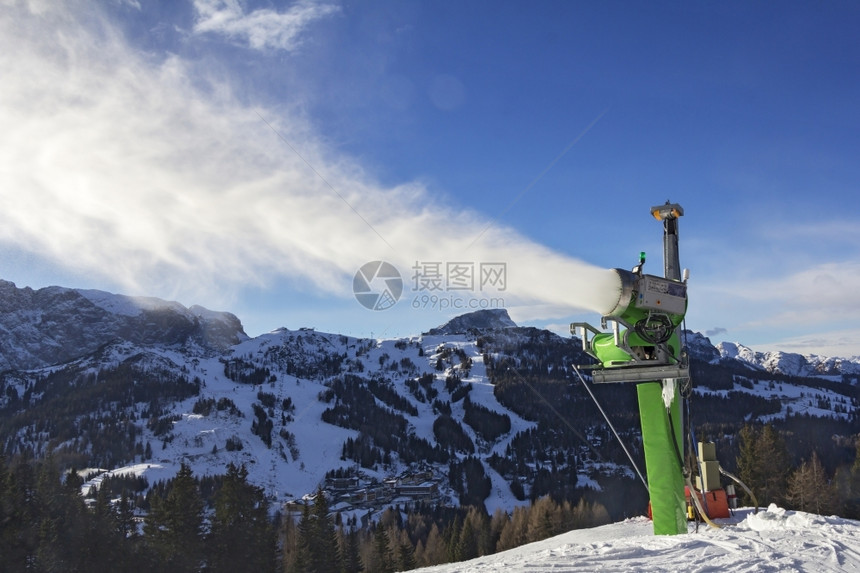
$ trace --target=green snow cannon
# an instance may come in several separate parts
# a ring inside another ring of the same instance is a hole
[[[640,254],[639,264],[630,271],[615,269],[617,297],[614,307],[601,317],[601,327],[605,331],[612,322],[612,332],[603,332],[586,323],[571,323],[571,333],[580,337],[585,351],[597,360],[598,364],[592,366],[592,382],[636,382],[651,507],[655,535],[673,535],[687,532],[682,430],[683,426],[679,380],[690,379],[687,357],[676,331],[683,321],[687,307],[687,276],[682,279],[679,265],[677,219],[684,214],[680,205],[668,203],[651,209],[652,215],[664,224],[664,277],[643,274],[644,253]]]
[[[621,283],[619,301],[615,308],[603,317],[604,322],[613,322],[613,332],[595,332],[588,351],[597,359],[602,367],[594,372],[595,382],[610,382],[619,375],[633,382],[656,379],[686,377],[679,370],[682,361],[681,344],[677,329],[683,321],[687,305],[686,284],[656,276],[640,274],[619,269],[614,269]],[[613,373],[609,371],[620,367],[631,369],[627,374]]]
[[[587,323],[572,323],[570,331],[582,339],[584,350],[598,361],[592,372],[594,382],[637,382],[690,377],[687,359],[677,332],[684,319],[687,307],[687,290],[686,277],[682,280],[677,258],[677,217],[684,213],[679,205],[668,204],[652,208],[652,214],[665,225],[664,244],[666,278],[642,273],[646,253],[640,253],[639,264],[630,271],[619,269],[611,270],[617,278],[617,297],[613,308],[603,315],[601,321],[602,330],[598,330]],[[613,324],[611,332],[604,332],[609,322]]]

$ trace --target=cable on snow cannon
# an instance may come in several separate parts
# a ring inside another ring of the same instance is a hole
[[[645,255],[641,252],[638,264],[630,271],[616,268],[618,297],[616,304],[601,317],[601,331],[585,322],[572,323],[570,327],[571,333],[581,337],[584,351],[596,359],[598,363],[590,367],[594,383],[636,382],[651,511],[655,535],[687,533],[687,503],[685,493],[685,481],[689,481],[689,473],[683,462],[683,430],[680,387],[689,388],[689,368],[687,354],[676,331],[683,321],[687,308],[687,271],[681,276],[678,249],[678,220],[684,213],[682,206],[668,202],[652,208],[650,214],[664,225],[664,277],[644,274]],[[612,326],[611,332],[605,332],[610,322]]]

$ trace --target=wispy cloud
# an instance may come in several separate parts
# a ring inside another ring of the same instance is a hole
[[[786,309],[776,317],[783,316],[793,317],[806,314],[831,319],[839,317],[847,318],[852,317],[860,318],[860,308],[851,302],[860,290],[860,263],[853,262],[839,263],[828,262],[797,270],[780,277],[774,277],[753,282],[745,295],[748,299],[766,302],[778,302]]]
[[[753,330],[773,333],[768,337],[775,340],[793,331],[804,329],[813,332],[858,322],[860,318],[860,306],[852,303],[860,289],[860,264],[850,261],[841,263],[823,262],[800,268],[787,267],[783,273],[770,273],[752,276],[747,273],[743,279],[737,276],[711,277],[707,284],[694,284],[691,289],[691,309],[688,314],[699,324],[723,323],[727,317],[734,317],[732,329],[734,337]]]
[[[89,15],[90,29],[58,7],[36,15],[20,9],[0,19],[0,126],[0,242],[139,292],[188,300],[224,300],[224,292],[283,279],[342,297],[351,297],[352,276],[362,263],[384,258],[407,270],[417,261],[461,261],[474,232],[488,223],[484,216],[441,203],[417,182],[384,187],[350,158],[335,155],[323,145],[310,124],[288,112],[249,107],[233,97],[230,82],[200,87],[193,65],[175,56],[157,63],[129,48],[108,22]],[[573,309],[606,310],[613,296],[610,273],[537,245],[508,228],[494,226],[467,252],[470,262],[507,262],[508,280],[505,296],[509,304],[544,304]],[[231,19],[236,4],[208,2],[211,30],[230,30],[262,45],[271,45],[277,34],[253,40],[241,20]],[[284,145],[280,133],[301,156]]]
[[[197,18],[193,30],[197,34],[215,34],[226,38],[233,42],[258,50],[273,49],[291,51],[299,46],[306,28],[313,22],[337,12],[339,8],[334,5],[303,1],[295,4],[286,11],[280,12],[270,9],[257,9],[246,13],[243,3],[238,0],[193,0]]]

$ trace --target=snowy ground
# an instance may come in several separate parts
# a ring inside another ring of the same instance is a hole
[[[860,521],[789,511],[772,505],[766,510],[761,508],[756,515],[749,509],[738,510],[732,519],[717,520],[724,527],[716,529],[701,525],[697,533],[691,523],[688,535],[654,536],[651,521],[643,517],[591,529],[574,531],[546,540],[475,560],[422,569],[422,573],[479,573],[497,571],[508,573],[529,573],[581,571],[662,571],[711,572],[860,571]]]

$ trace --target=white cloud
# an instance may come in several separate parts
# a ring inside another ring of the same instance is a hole
[[[819,333],[840,331],[860,321],[860,306],[855,303],[856,293],[860,291],[860,263],[849,261],[844,263],[821,262],[802,268],[787,267],[782,274],[761,274],[750,277],[750,273],[741,272],[742,278],[733,266],[727,270],[728,275],[695,281],[690,288],[690,306],[687,317],[693,329],[720,323],[724,332],[713,334],[719,339],[731,339],[756,348],[776,349],[795,352],[816,352],[827,355],[860,355],[860,345],[856,344],[856,337],[825,341]]]
[[[853,302],[860,289],[860,263],[852,262],[837,263],[827,262],[813,265],[782,276],[771,277],[750,282],[743,296],[750,300],[781,305],[784,309],[773,318],[778,321],[782,316],[796,320],[798,316],[809,315],[809,319],[835,319],[853,317],[860,318],[860,307]]]
[[[302,35],[309,24],[338,11],[336,6],[311,2],[298,2],[284,12],[267,9],[259,9],[246,13],[242,2],[238,0],[194,0],[194,7],[197,13],[197,17],[193,30],[197,34],[211,33],[223,36],[233,41],[257,50],[276,49],[290,51],[295,50],[300,44]]]
[[[331,155],[307,123],[288,112],[246,107],[231,96],[230,84],[212,84],[203,89],[188,79],[199,75],[177,56],[157,64],[128,47],[108,23],[91,14],[87,19],[99,32],[86,28],[69,13],[28,14],[21,10],[0,20],[0,126],[0,243],[33,253],[58,264],[109,280],[133,291],[188,300],[213,300],[213,295],[287,278],[338,296],[350,297],[354,271],[368,260],[386,259],[407,270],[417,261],[506,262],[508,279],[506,304],[543,304],[603,311],[613,297],[609,272],[555,253],[503,227],[491,227],[473,247],[466,249],[487,221],[479,215],[442,205],[418,183],[383,187],[348,158]],[[227,13],[212,30],[243,30]],[[270,122],[290,145],[286,144],[259,116]]]

